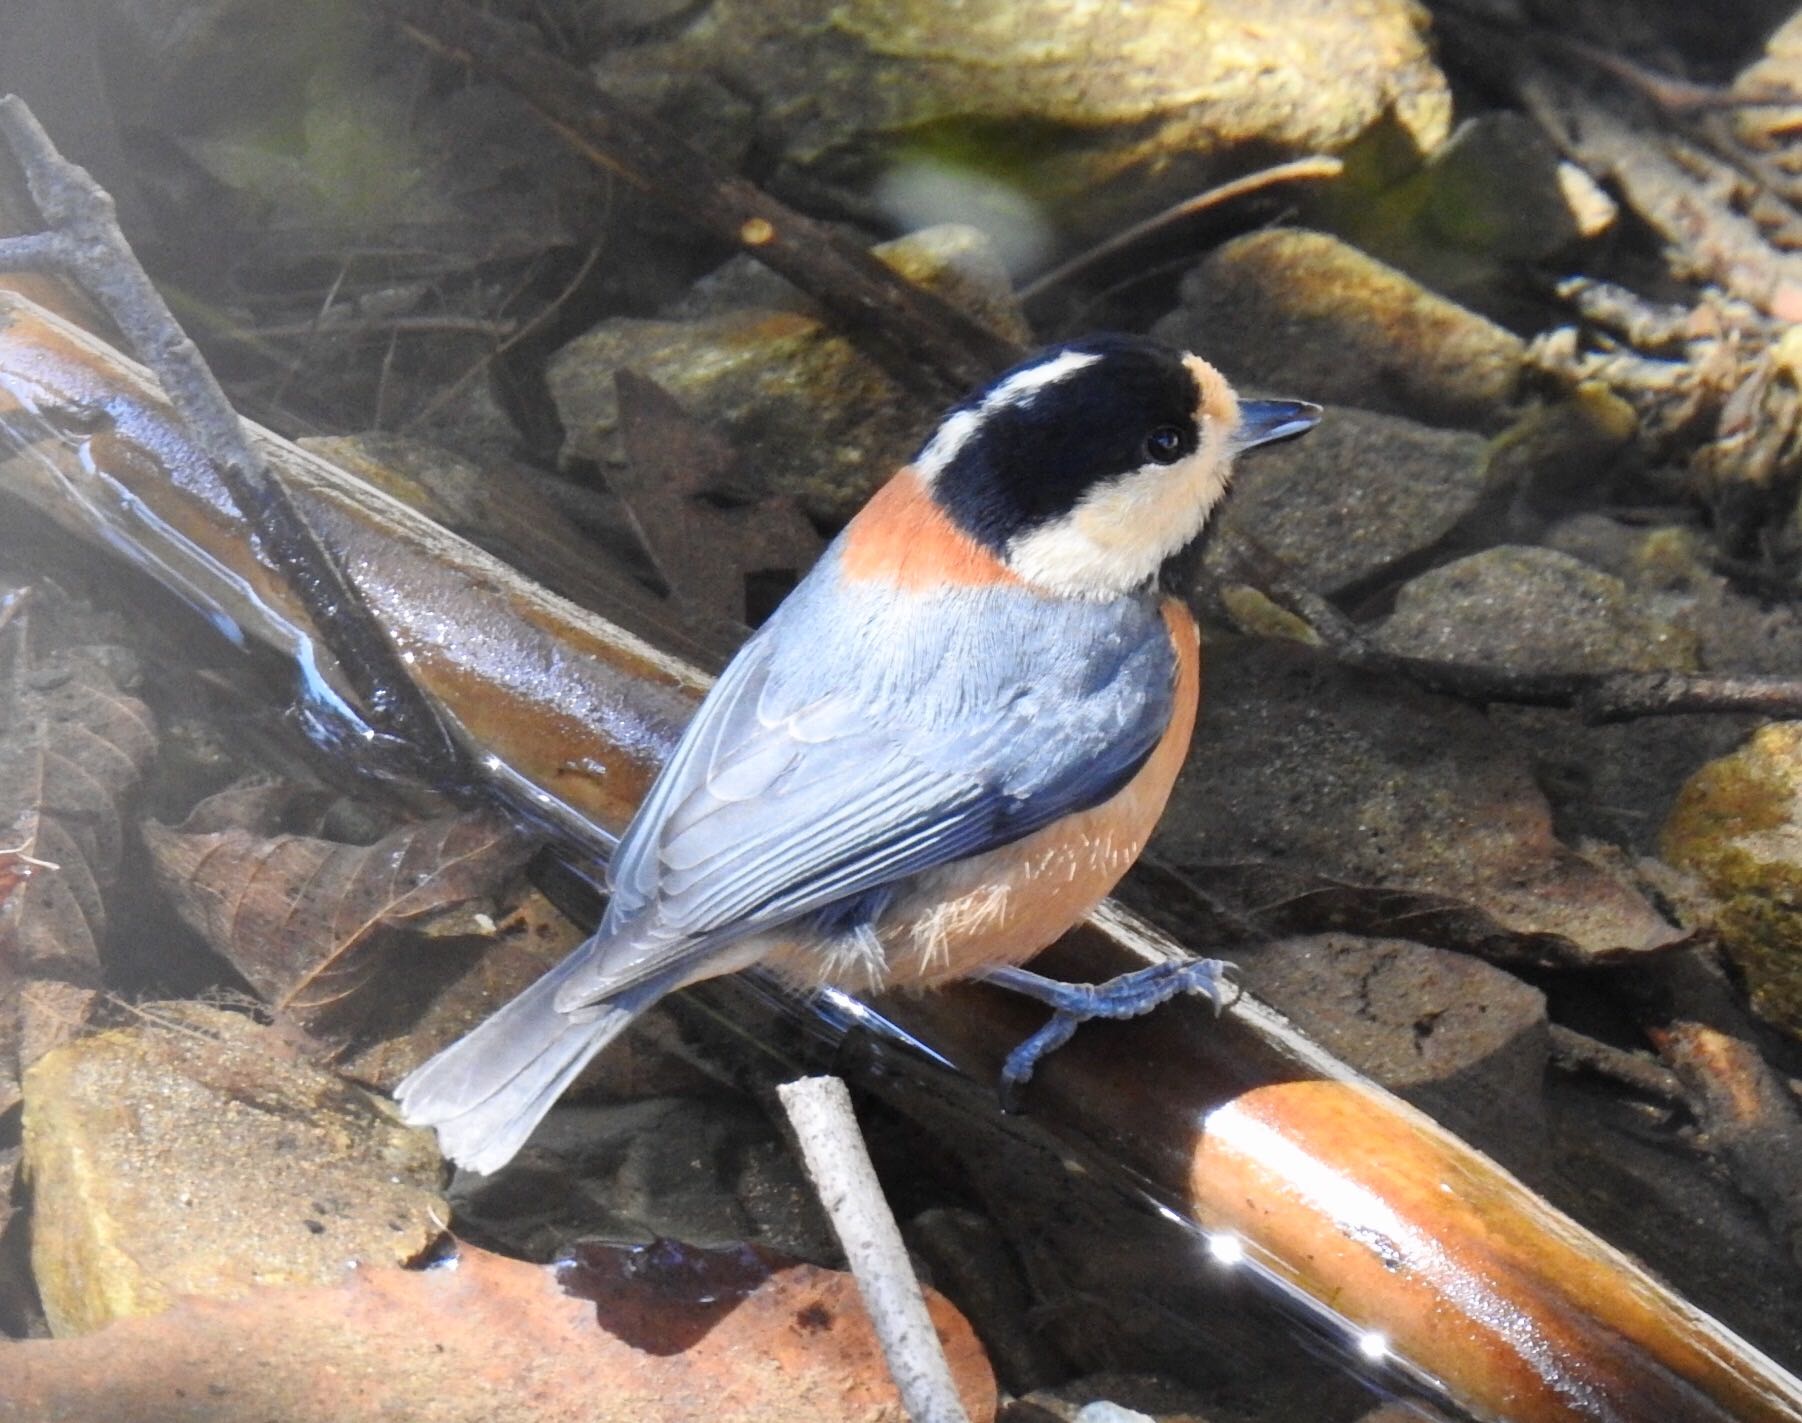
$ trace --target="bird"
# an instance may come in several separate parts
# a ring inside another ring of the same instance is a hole
[[[1202,357],[1148,338],[1106,332],[1041,348],[947,412],[915,457],[883,484],[719,675],[624,833],[608,868],[609,901],[597,933],[491,1017],[406,1076],[394,1092],[405,1121],[435,1128],[445,1156],[479,1174],[500,1170],[590,1060],[654,1001],[683,986],[758,964],[800,988],[916,989],[976,976],[1036,997],[1057,1012],[1046,1032],[1008,1057],[1003,1088],[1023,1083],[1039,1053],[1091,1016],[1130,1016],[1191,988],[1221,1001],[1226,965],[1210,958],[1154,967],[1098,985],[1059,984],[1022,966],[1100,903],[1142,851],[1188,752],[1200,696],[1200,631],[1183,601],[1161,589],[1160,576],[1199,539],[1242,451],[1310,429],[1322,411],[1309,401],[1245,399]]]

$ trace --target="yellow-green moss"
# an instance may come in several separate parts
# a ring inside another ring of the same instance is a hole
[[[1763,727],[1738,752],[1705,765],[1684,785],[1661,832],[1660,849],[1664,859],[1699,876],[1719,903],[1717,927],[1723,946],[1745,977],[1755,1012],[1802,1037],[1802,723],[1786,722]]]

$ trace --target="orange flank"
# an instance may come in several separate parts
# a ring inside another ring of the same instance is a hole
[[[874,495],[847,528],[840,563],[844,577],[853,581],[880,580],[905,589],[933,589],[948,585],[965,586],[1018,585],[1022,581],[982,545],[959,529],[932,498],[929,491],[912,467],[905,467]]]

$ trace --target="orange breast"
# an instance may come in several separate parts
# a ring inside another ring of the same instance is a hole
[[[988,550],[956,526],[933,499],[924,483],[911,467],[902,469],[878,491],[847,527],[840,555],[842,575],[853,581],[880,579],[903,588],[932,590],[939,587],[1017,584],[1021,581]]]
[[[1199,633],[1193,618],[1179,601],[1167,598],[1162,610],[1177,659],[1177,682],[1172,716],[1166,731],[1134,778],[1105,803],[1068,817],[1002,849],[955,864],[924,878],[917,890],[893,906],[878,929],[887,953],[886,985],[926,986],[968,975],[984,967],[1023,962],[1056,940],[1101,901],[1138,857],[1161,816],[1188,749],[1197,716],[1200,688]],[[770,962],[807,977],[799,957],[785,966],[779,953]],[[817,981],[819,961],[809,964]],[[874,987],[861,981],[847,986]]]

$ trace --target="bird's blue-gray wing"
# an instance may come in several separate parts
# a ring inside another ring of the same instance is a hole
[[[943,864],[997,847],[1111,795],[1141,763],[1169,723],[1175,664],[1165,625],[1153,608],[1033,608],[1025,619],[977,600],[1031,595],[986,590],[896,612],[833,608],[834,618],[808,617],[817,634],[804,646],[772,625],[747,645],[708,697],[620,846],[613,873],[614,903],[585,963],[558,992],[564,1011],[604,1000],[690,957],[698,962],[732,941]]]

